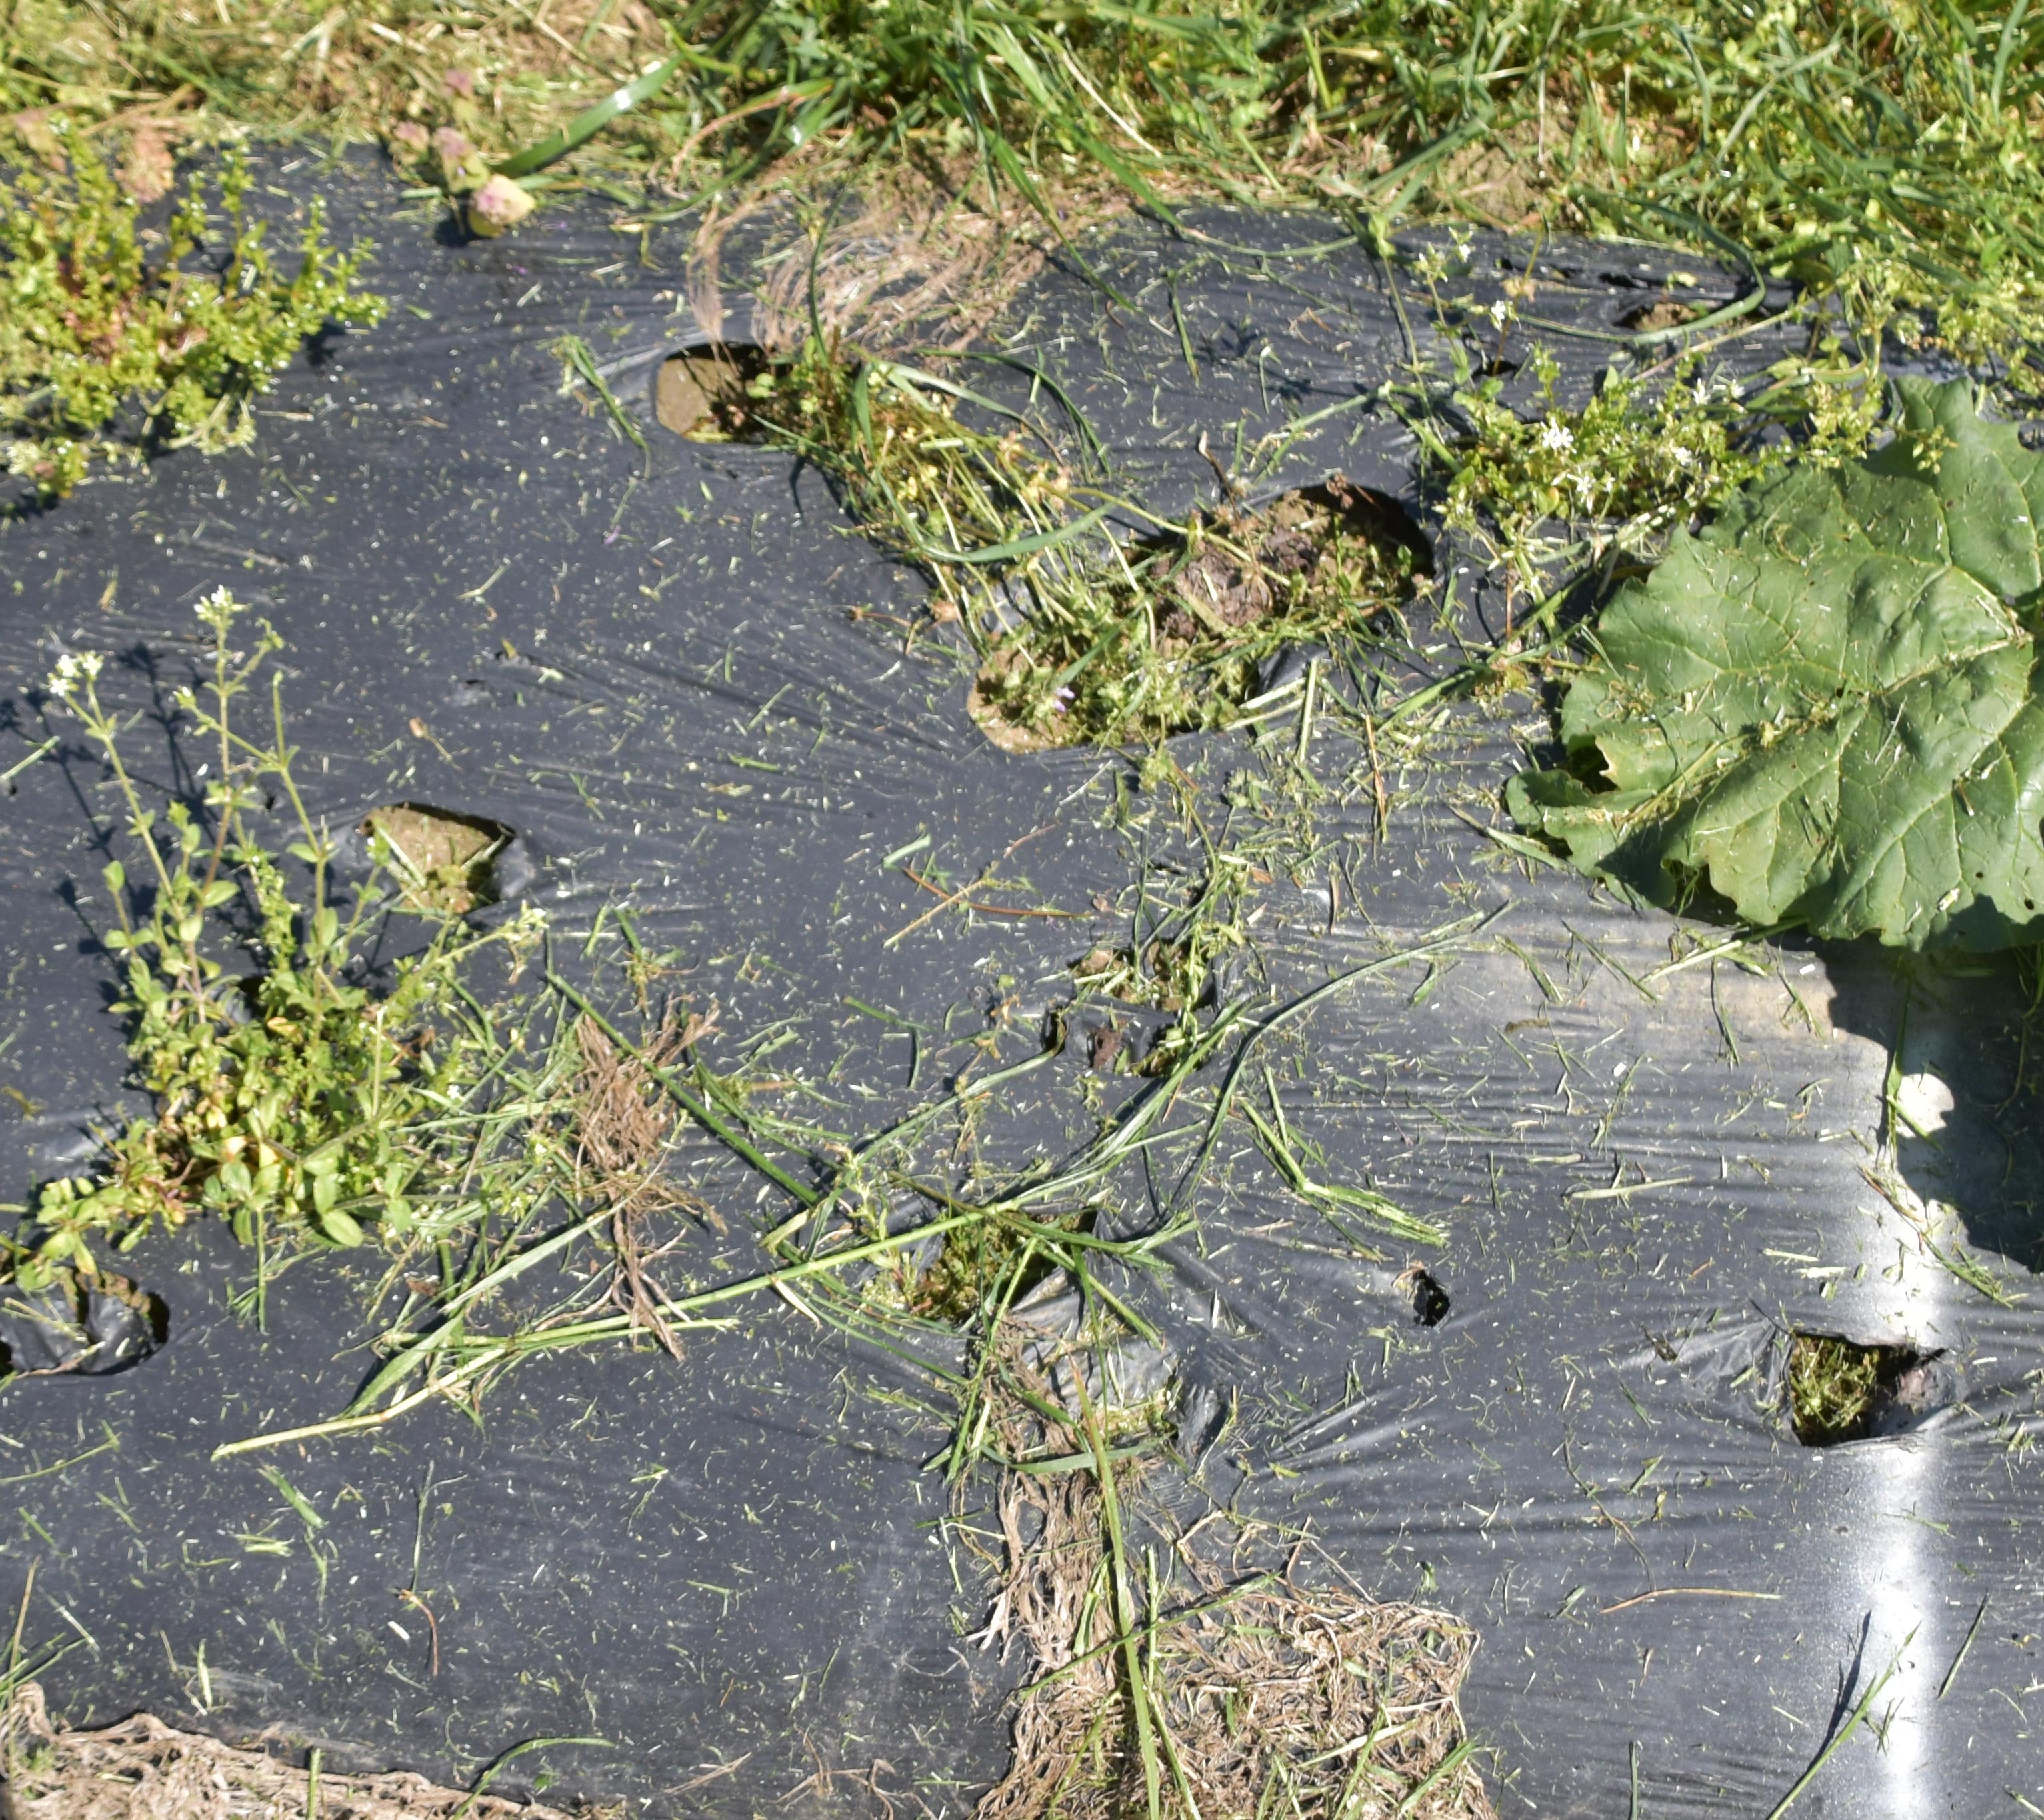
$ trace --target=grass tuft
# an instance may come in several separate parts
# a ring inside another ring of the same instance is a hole
[[[1415,8],[1382,0],[1334,10],[1299,0],[1243,9],[1170,0],[1100,11],[1048,0],[961,10],[929,0],[698,0],[664,14],[633,0],[455,7],[445,0],[248,0],[209,8],[121,0],[85,12],[48,0],[19,0],[0,24],[0,106],[30,146],[58,117],[123,148],[137,169],[160,166],[166,143],[244,129],[389,144],[419,178],[459,190],[490,169],[563,172],[615,186],[655,213],[738,207],[767,190],[939,168],[996,213],[1019,199],[1055,234],[1104,179],[1123,202],[1170,216],[1190,196],[1454,214],[1742,248],[1754,267],[1835,300],[1857,324],[1904,320],[1961,352],[2008,351],[2034,337],[2044,304],[2044,175],[2034,148],[2044,117],[2044,17],[2024,6],[1893,8],[1877,0],[1791,0],[1758,13],[1733,0],[1689,0],[1644,14],[1618,0],[1512,0],[1501,6]]]

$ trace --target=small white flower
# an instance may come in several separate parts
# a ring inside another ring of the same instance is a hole
[[[1677,443],[1671,445],[1669,451],[1670,457],[1679,468],[1688,469],[1696,466],[1696,459],[1692,451],[1685,446]]]
[[[1495,326],[1501,329],[1513,318],[1515,313],[1513,305],[1507,299],[1500,298],[1494,301],[1489,307],[1489,314]]]
[[[1573,449],[1575,440],[1571,430],[1556,419],[1550,417],[1542,425],[1539,437],[1539,446],[1545,450],[1561,454]]]
[[[56,668],[45,685],[49,693],[65,701],[71,698],[82,682],[90,686],[101,672],[104,659],[101,653],[90,651],[79,654],[65,653],[60,655]]]
[[[194,613],[203,622],[224,634],[236,615],[245,610],[225,586],[217,587],[195,604]]]

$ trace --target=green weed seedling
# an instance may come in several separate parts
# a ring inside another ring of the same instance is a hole
[[[114,1138],[94,1173],[46,1185],[13,1265],[17,1281],[32,1288],[64,1269],[89,1276],[98,1268],[98,1246],[125,1251],[150,1231],[213,1213],[255,1247],[359,1245],[371,1226],[397,1239],[411,1231],[419,1181],[435,1157],[425,1127],[483,1066],[449,1012],[464,967],[486,944],[531,941],[537,926],[530,911],[495,932],[477,931],[448,914],[426,914],[427,942],[373,985],[366,958],[394,904],[379,865],[344,909],[332,885],[329,835],[308,812],[293,776],[277,678],[271,677],[271,731],[265,740],[242,731],[233,712],[281,641],[266,622],[245,651],[232,647],[242,607],[223,589],[198,607],[213,643],[210,675],[177,704],[213,758],[200,811],[173,798],[160,812],[148,805],[122,754],[125,717],[101,699],[98,655],[65,655],[49,684],[50,693],[83,723],[125,801],[139,876],[114,859],[104,878],[119,923],[103,939],[125,962],[125,996],[115,1008],[130,1020],[129,1054],[157,1109]],[[252,816],[269,789],[289,803],[297,834],[282,853],[264,844]],[[237,948],[256,964],[247,975],[229,971],[217,953]]]
[[[1582,407],[1570,409],[1558,398],[1558,365],[1543,346],[1528,358],[1541,391],[1530,416],[1505,405],[1496,378],[1457,385],[1450,404],[1467,428],[1454,435],[1431,408],[1406,413],[1443,484],[1443,514],[1448,526],[1470,533],[1527,587],[1571,556],[1604,555],[1651,559],[1674,528],[1720,505],[1742,485],[1793,463],[1833,464],[1864,447],[1880,415],[1877,375],[1860,374],[1855,385],[1810,378],[1790,389],[1797,433],[1793,438],[1762,436],[1777,388],[1753,389],[1686,359],[1658,386],[1613,368]]]
[[[247,217],[248,167],[238,149],[225,155],[217,179],[228,227],[225,259],[214,264],[206,256],[211,228],[202,181],[195,176],[168,222],[159,253],[147,252],[136,199],[124,192],[90,136],[56,122],[63,167],[22,169],[0,188],[0,436],[9,471],[29,478],[46,497],[71,492],[94,460],[135,459],[150,444],[217,451],[248,443],[256,430],[251,400],[267,390],[309,337],[333,321],[368,326],[382,319],[383,301],[355,287],[366,247],[340,255],[327,245],[323,207],[313,203],[299,238],[300,266],[288,279],[276,268],[265,224]]]

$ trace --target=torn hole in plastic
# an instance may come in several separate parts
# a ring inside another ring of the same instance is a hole
[[[495,819],[413,801],[400,801],[378,806],[365,813],[337,857],[344,869],[365,870],[379,858],[386,863],[397,894],[411,908],[463,915],[514,898],[529,887],[536,869],[514,829]]]
[[[169,1336],[169,1312],[163,1299],[121,1277],[104,1274],[89,1284],[68,1275],[38,1290],[12,1288],[0,1302],[0,1364],[10,1376],[109,1377],[130,1369],[153,1355]]]
[[[766,350],[751,343],[709,343],[677,351],[656,366],[651,380],[655,419],[664,428],[686,440],[699,442],[757,443],[766,440],[766,432],[755,414],[751,386],[769,372],[773,363]]]
[[[1619,326],[1639,332],[1670,332],[1685,325],[1706,313],[1707,305],[1685,302],[1666,294],[1653,301],[1627,309],[1616,319]]]
[[[1297,679],[1328,648],[1312,634],[1332,631],[1325,612],[1307,613],[1298,621],[1299,639],[1265,651],[1240,678],[1191,704],[1155,710],[1152,723],[1139,729],[1101,717],[1078,678],[1129,679],[1155,659],[1204,670],[1235,662],[1271,639],[1301,605],[1301,591],[1327,585],[1344,545],[1371,545],[1386,569],[1383,597],[1355,602],[1354,623],[1401,605],[1435,573],[1435,548],[1399,501],[1334,472],[1318,483],[1289,490],[1258,506],[1228,505],[1197,517],[1194,538],[1174,532],[1132,539],[1105,586],[1134,590],[1124,620],[1153,627],[1155,639],[1124,641],[1088,626],[1075,652],[1028,612],[997,635],[966,698],[967,714],[993,745],[1013,754],[1193,733],[1214,724],[1203,712],[1216,702],[1248,712],[1266,703],[1274,666]],[[1047,705],[1041,697],[1047,682],[1062,678]]]
[[[1399,1278],[1399,1287],[1410,1296],[1415,1324],[1423,1327],[1433,1328],[1444,1320],[1450,1311],[1451,1300],[1447,1290],[1427,1269],[1414,1265]]]
[[[1947,1352],[1919,1348],[1906,1341],[1866,1343],[1835,1333],[1797,1330],[1788,1335],[1782,1396],[1790,1425],[1801,1446],[1824,1447],[1904,1434],[1921,1427],[1958,1399],[1958,1373]]]

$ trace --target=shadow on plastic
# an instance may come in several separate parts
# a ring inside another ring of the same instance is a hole
[[[102,1277],[90,1287],[68,1277],[37,1291],[11,1288],[0,1303],[0,1365],[9,1376],[108,1377],[129,1370],[151,1357],[168,1338],[169,1315],[163,1300],[118,1277]]]

